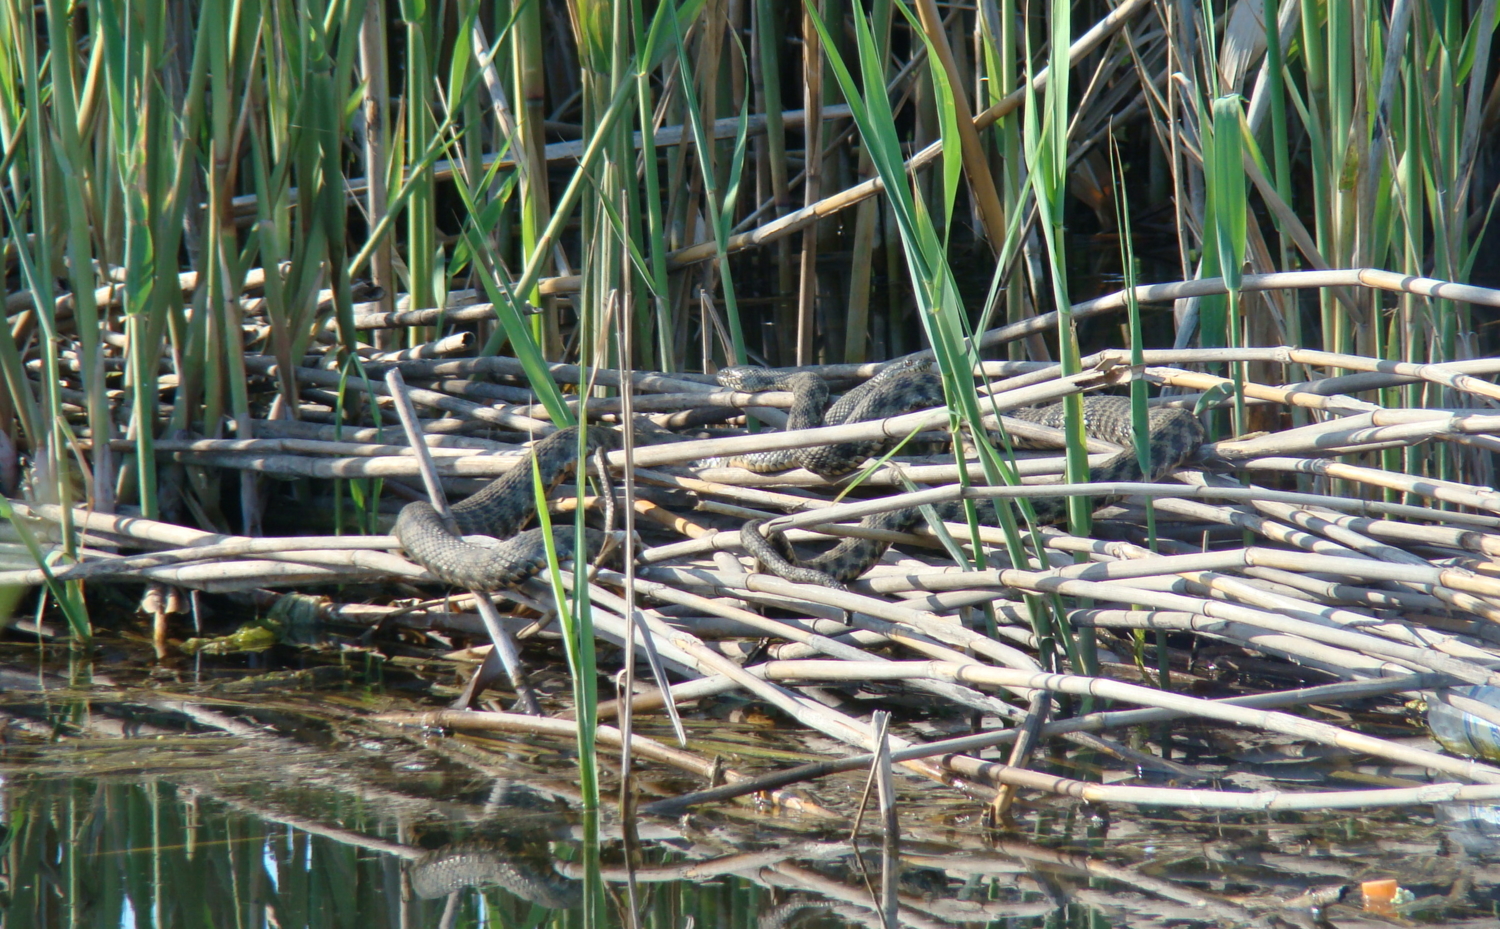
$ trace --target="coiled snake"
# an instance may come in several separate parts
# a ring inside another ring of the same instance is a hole
[[[527,459],[476,493],[450,508],[461,535],[451,532],[431,504],[420,500],[407,504],[400,512],[393,532],[410,557],[443,582],[475,590],[498,590],[517,586],[546,568],[547,559],[543,529],[521,530],[537,512],[533,470],[539,472],[543,486],[549,492],[575,472],[578,460],[578,431],[575,426],[559,430],[534,445]],[[599,428],[587,431],[588,453],[611,446],[613,436]],[[554,537],[559,560],[572,557],[573,533],[556,531]],[[598,552],[605,544],[606,534],[593,529],[584,530],[589,555]],[[467,540],[466,536],[487,536],[500,541],[490,547]]]
[[[720,384],[739,390],[787,390],[795,393],[787,430],[881,419],[943,403],[942,381],[927,363],[902,360],[848,393],[822,417],[816,411],[827,403],[828,388],[819,376],[807,373],[781,374],[765,369],[738,367],[719,372]],[[1143,476],[1134,447],[1130,400],[1122,397],[1101,396],[1084,398],[1085,433],[1126,447],[1123,451],[1090,470],[1089,483],[1161,480],[1196,452],[1204,437],[1200,422],[1186,410],[1159,407],[1149,412],[1150,470]],[[752,520],[741,527],[741,544],[766,570],[790,580],[841,588],[864,573],[883,556],[890,542],[851,538],[810,559],[800,561],[781,533],[764,534],[762,520]],[[829,479],[852,473],[867,458],[885,453],[893,440],[883,439],[788,450],[712,461],[718,465],[735,465],[761,472],[803,467]],[[903,508],[865,517],[860,527],[906,533],[925,520],[919,508]],[[1048,427],[1063,426],[1063,403],[1059,402],[1045,407],[1015,409],[1006,415]],[[1054,523],[1066,518],[1064,497],[1031,498],[1039,522]],[[964,515],[961,501],[935,506],[940,520],[960,520]],[[993,503],[981,506],[981,521],[995,523]]]
[[[818,375],[804,372],[786,374],[751,366],[726,367],[715,376],[721,385],[747,392],[782,390],[793,392],[793,403],[788,413],[787,431],[881,419],[942,404],[944,399],[941,381],[930,369],[930,362],[903,359],[887,366],[864,383],[846,393],[833,407],[828,406],[829,392],[825,381]],[[711,459],[707,464],[740,466],[762,474],[801,467],[830,480],[853,472],[867,457],[883,453],[889,440],[865,440],[767,452],[722,459]]]

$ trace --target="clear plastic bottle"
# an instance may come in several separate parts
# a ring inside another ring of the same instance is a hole
[[[1444,702],[1435,697],[1427,700],[1427,716],[1430,729],[1435,739],[1451,752],[1469,757],[1478,757],[1490,760],[1500,760],[1500,726]],[[1500,687],[1487,685],[1475,685],[1449,688],[1448,693],[1481,702],[1500,711]]]

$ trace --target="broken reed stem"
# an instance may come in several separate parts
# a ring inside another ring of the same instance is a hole
[[[203,561],[214,561],[269,554],[283,555],[288,561],[306,563],[324,553],[336,550],[383,552],[398,545],[392,536],[332,536],[328,537],[233,538],[229,541],[125,557],[114,557],[51,568],[53,577],[60,580],[118,578],[131,579],[147,569]],[[22,571],[0,571],[0,585],[39,586],[45,578],[39,568]],[[377,562],[360,565],[372,569],[391,569],[393,564]]]
[[[1417,692],[1442,685],[1449,680],[1445,675],[1415,674],[1230,698],[1215,702],[1264,709],[1335,703],[1399,692]],[[726,785],[656,802],[642,807],[642,811],[672,817],[695,805],[718,802],[762,789],[773,789],[847,771],[866,768],[874,762],[873,753],[808,764],[758,777],[739,785]],[[1041,735],[1051,737],[1067,733],[1125,728],[1182,718],[1188,714],[1172,709],[1152,709],[1099,712],[1045,724]],[[894,761],[921,755],[932,757],[957,752],[968,753],[1009,743],[1017,737],[1017,729],[1006,729],[940,740],[893,753]]]
[[[480,616],[489,633],[494,649],[474,675],[463,699],[467,702],[477,697],[489,675],[493,676],[497,670],[494,665],[497,661],[502,666],[517,696],[517,706],[528,715],[540,715],[540,704],[526,677],[515,641],[506,628],[492,600],[482,591],[471,591]],[[422,436],[415,410],[412,406],[400,370],[392,367],[385,375],[386,385],[397,411],[414,460],[418,467],[432,507],[438,514],[446,529],[457,536],[460,532],[447,503],[432,457]]]
[[[1129,702],[1146,707],[1179,710],[1191,715],[1314,741],[1486,784],[1500,786],[1500,769],[1478,761],[1461,759],[1345,730],[1338,727],[1283,713],[1196,698],[1114,680],[1069,674],[1051,674],[1004,669],[977,664],[930,661],[882,662],[851,662],[819,660],[768,663],[766,672],[769,679],[818,681],[885,680],[921,678],[1032,690],[1036,689]]]

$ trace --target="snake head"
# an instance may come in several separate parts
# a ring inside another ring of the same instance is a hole
[[[934,363],[934,358],[922,354],[922,356],[906,356],[892,360],[880,368],[878,373],[894,372],[910,370],[923,370],[930,369]]]
[[[590,453],[598,449],[611,450],[619,446],[620,440],[615,430],[602,426],[595,425],[587,428],[586,433],[586,452]],[[573,427],[575,433],[579,427]]]

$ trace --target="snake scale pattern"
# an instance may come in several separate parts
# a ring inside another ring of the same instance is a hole
[[[469,887],[499,886],[520,898],[547,909],[562,910],[578,906],[582,901],[582,886],[576,881],[557,873],[550,861],[539,854],[518,854],[481,841],[458,844],[434,851],[413,863],[410,872],[412,892],[421,899],[436,899]]]
[[[578,429],[564,428],[535,444],[525,461],[451,509],[458,532],[450,530],[430,503],[418,501],[403,507],[393,532],[411,558],[445,583],[476,590],[513,588],[546,568],[545,537],[540,527],[522,531],[535,515],[534,470],[548,492],[576,472],[579,460]],[[788,374],[747,366],[723,369],[717,376],[721,385],[746,392],[785,390],[793,394],[787,430],[879,420],[943,404],[942,381],[928,362],[904,360],[889,365],[829,406],[830,391],[821,376],[804,372]],[[1191,456],[1202,442],[1202,428],[1190,412],[1159,408],[1149,413],[1151,468],[1143,475],[1132,447],[1130,401],[1119,397],[1089,397],[1083,402],[1087,434],[1125,446],[1125,450],[1090,471],[1090,482],[1159,481]],[[841,588],[865,572],[882,557],[890,543],[847,538],[825,552],[802,562],[780,533],[765,533],[760,520],[747,523],[740,532],[745,549],[769,571],[791,580]],[[884,454],[895,441],[887,437],[765,452],[706,461],[702,464],[740,466],[760,473],[801,467],[830,480],[851,474],[869,458]],[[865,517],[861,527],[907,533],[924,520],[920,509],[905,508]],[[1010,416],[1053,428],[1063,425],[1063,404],[1013,410]],[[1042,523],[1060,522],[1066,515],[1065,498],[1032,498],[1033,509]],[[606,429],[590,429],[585,452],[589,454],[613,445],[613,434]],[[606,533],[585,529],[587,556],[602,550]],[[935,507],[941,520],[962,520],[962,503],[955,502]],[[571,533],[554,533],[559,559],[573,557]],[[982,521],[996,522],[992,503],[980,503]]]
[[[820,417],[817,410],[827,403],[828,388],[816,374],[799,373],[787,375],[764,369],[742,367],[726,369],[718,375],[722,385],[741,390],[789,390],[795,395],[787,430],[881,419],[943,403],[940,377],[922,362],[902,362],[885,369],[847,395]],[[1201,424],[1188,410],[1157,408],[1148,413],[1150,469],[1143,475],[1134,447],[1130,400],[1122,397],[1101,396],[1084,398],[1084,425],[1087,435],[1125,446],[1123,451],[1090,470],[1089,483],[1159,481],[1193,455],[1204,440]],[[752,520],[741,529],[741,544],[765,569],[789,580],[842,589],[880,560],[891,543],[851,537],[809,560],[800,560],[782,534],[763,531],[764,520]],[[736,465],[756,471],[777,471],[801,466],[830,479],[852,473],[868,458],[888,451],[891,439],[794,449],[718,460],[714,464]],[[925,520],[919,508],[905,508],[867,516],[859,525],[867,529],[908,532]],[[1012,410],[1007,416],[1059,429],[1065,420],[1062,401],[1045,407]],[[1066,518],[1066,497],[1030,498],[1040,523],[1055,523]],[[964,519],[961,501],[934,506],[940,519],[951,522]],[[998,525],[993,502],[979,502],[981,521]]]
[[[944,397],[940,378],[930,370],[930,362],[902,360],[889,365],[828,407],[829,389],[821,376],[804,372],[786,374],[751,366],[739,366],[722,369],[716,376],[721,385],[745,392],[784,390],[793,393],[793,403],[788,413],[787,431],[882,419],[943,404]],[[762,474],[802,467],[830,480],[854,472],[867,458],[885,452],[889,440],[867,440],[774,451],[704,461],[707,466],[739,466]]]
[[[515,587],[547,568],[544,532],[539,528],[521,531],[537,512],[532,470],[537,470],[548,493],[576,471],[578,460],[578,429],[571,427],[557,431],[534,445],[527,459],[473,495],[450,507],[460,535],[450,531],[432,505],[423,501],[410,502],[400,512],[393,532],[410,557],[443,582],[470,589],[490,591]],[[612,435],[603,429],[590,429],[587,436],[587,452],[608,447]],[[560,561],[572,556],[572,532],[553,533]],[[605,534],[593,529],[584,530],[589,555],[599,552],[605,541]],[[489,546],[466,540],[466,536],[488,536],[500,542]]]

